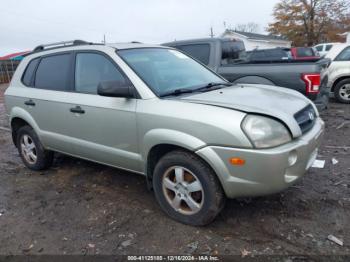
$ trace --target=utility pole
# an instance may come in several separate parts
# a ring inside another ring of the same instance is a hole
[[[210,31],[210,35],[212,39],[214,36],[213,29],[211,26]]]
[[[106,44],[106,38],[104,33],[103,38],[103,42],[102,40],[103,44]]]

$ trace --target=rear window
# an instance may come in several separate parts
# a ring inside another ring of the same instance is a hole
[[[312,48],[302,47],[301,48],[297,48],[297,57],[310,57],[315,56],[314,52]]]
[[[59,55],[55,55],[47,57],[43,57],[40,62],[40,63],[36,72],[35,83],[35,87],[38,88],[52,90],[64,91],[68,90],[68,80],[70,64],[70,54],[63,54]]]
[[[184,45],[176,46],[177,49],[182,50],[182,51],[198,60],[204,64],[207,65],[209,64],[209,60],[210,48],[209,44],[194,44],[192,45]]]
[[[223,65],[228,64],[232,64],[236,63],[245,59],[247,54],[246,55],[244,43],[241,41],[231,40],[229,41],[223,41],[221,42],[222,48],[222,63]]]
[[[22,82],[27,86],[32,86],[33,78],[34,73],[36,68],[39,61],[39,59],[37,58],[32,60],[31,60],[27,66],[27,67],[24,74],[22,78]]]

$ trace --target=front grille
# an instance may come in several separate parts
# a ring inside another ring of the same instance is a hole
[[[295,114],[294,117],[296,120],[303,134],[310,130],[314,125],[316,118],[316,113],[312,105],[309,105],[303,109]]]

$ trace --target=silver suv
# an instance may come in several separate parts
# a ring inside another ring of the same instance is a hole
[[[198,62],[181,52],[170,48],[136,43],[105,45],[75,41],[51,46],[39,46],[21,62],[4,97],[11,125],[13,140],[25,165],[30,169],[37,170],[48,168],[53,160],[54,151],[131,171],[145,176],[149,187],[153,188],[157,200],[163,210],[171,217],[183,223],[194,225],[204,225],[212,221],[224,206],[225,198],[265,195],[281,191],[299,180],[315,160],[325,125],[312,102],[296,91],[271,86],[243,84],[233,85]]]

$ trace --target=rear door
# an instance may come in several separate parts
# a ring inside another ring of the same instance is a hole
[[[24,105],[39,127],[41,140],[45,147],[59,151],[65,152],[71,154],[75,151],[67,138],[67,128],[71,123],[67,117],[67,111],[70,107],[69,103],[67,102],[72,90],[71,79],[73,54],[70,52],[63,52],[43,56],[35,59],[30,62],[23,77],[22,82],[29,87],[33,87],[26,92]],[[33,74],[29,73],[33,70]],[[26,74],[28,70],[28,75]]]

